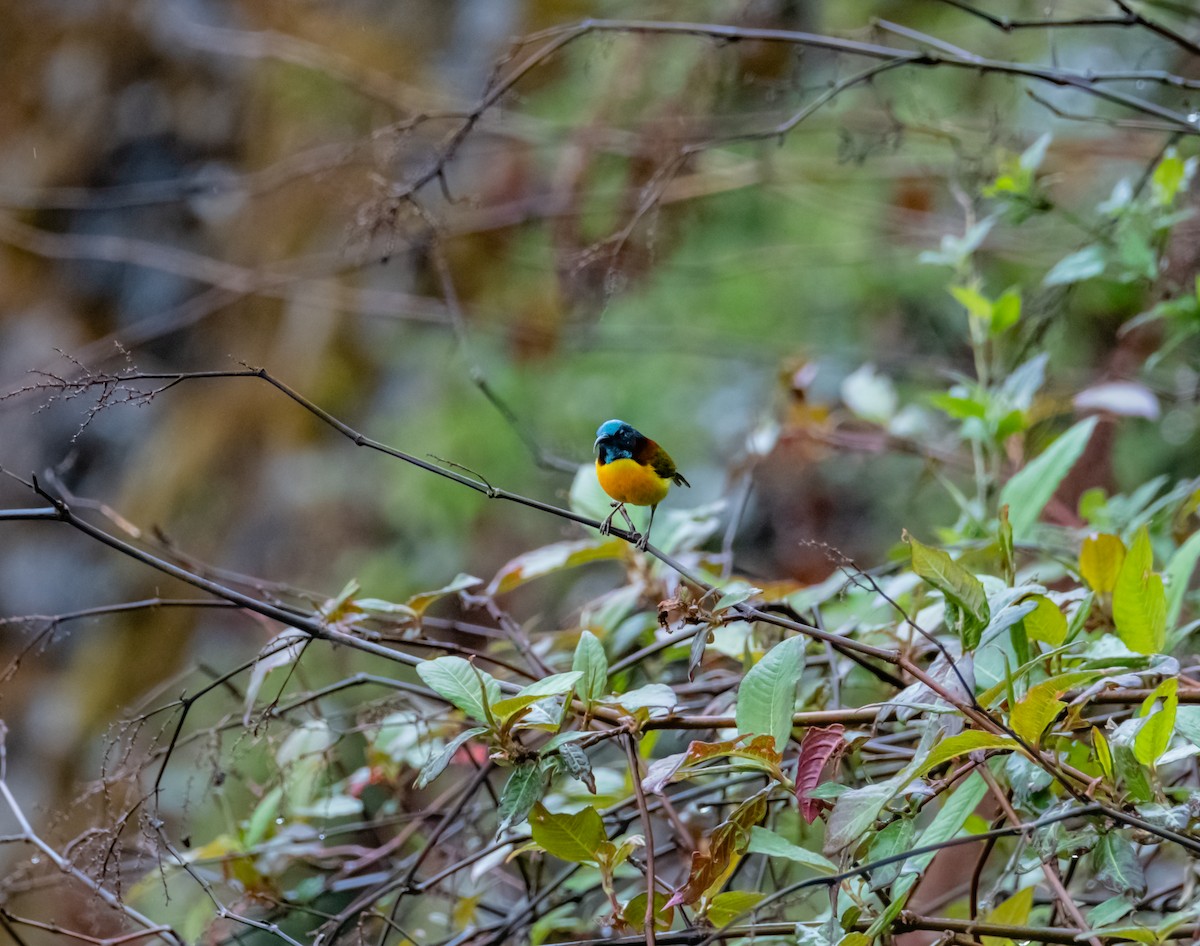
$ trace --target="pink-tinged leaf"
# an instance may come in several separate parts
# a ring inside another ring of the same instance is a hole
[[[504,565],[496,574],[484,593],[488,597],[507,592],[530,581],[595,561],[618,558],[625,554],[626,544],[617,538],[608,539],[571,541],[556,543],[521,554]]]
[[[673,777],[684,764],[687,758],[687,752],[678,753],[656,760],[650,764],[642,782],[643,791],[653,794],[661,793],[665,786],[671,782]]]
[[[774,746],[774,739],[769,735],[754,736],[743,734],[732,740],[715,743],[696,741],[690,742],[687,751],[662,758],[651,763],[642,784],[644,791],[654,794],[661,793],[667,784],[689,777],[695,767],[717,758],[728,757],[744,759],[763,770],[777,773],[781,758]]]
[[[1139,383],[1127,381],[1113,381],[1095,385],[1076,394],[1073,399],[1076,409],[1082,411],[1090,410],[1107,412],[1124,416],[1139,417],[1154,421],[1161,417],[1161,406],[1157,397],[1151,389]]]
[[[844,727],[838,723],[828,727],[808,729],[802,739],[796,782],[796,795],[802,816],[809,825],[817,818],[825,802],[807,797],[808,793],[819,784],[821,774],[828,762],[841,752],[845,745],[843,739]]]

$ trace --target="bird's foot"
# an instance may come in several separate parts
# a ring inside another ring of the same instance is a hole
[[[648,547],[649,532],[643,534],[639,534],[636,542],[636,546],[639,550],[644,552],[647,551]]]
[[[611,534],[612,520],[618,511],[623,508],[622,504],[614,502],[612,511],[601,523],[599,529],[600,536],[607,536]]]

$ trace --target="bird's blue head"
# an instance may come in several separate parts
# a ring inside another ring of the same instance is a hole
[[[642,434],[630,425],[620,420],[615,419],[604,422],[597,430],[597,437],[594,444],[594,451],[603,465],[620,458],[632,458],[639,443],[645,439]]]

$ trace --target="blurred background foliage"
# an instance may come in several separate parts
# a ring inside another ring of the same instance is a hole
[[[908,28],[996,60],[1153,71],[1200,79],[1200,58],[1141,29],[1003,30],[946,2],[460,0],[417,3],[303,0],[29,0],[6,5],[0,46],[0,392],[0,466],[20,474],[50,468],[72,493],[104,504],[139,530],[211,565],[312,590],[317,602],[357,577],[368,596],[399,600],[465,572],[488,577],[515,554],[579,531],[559,520],[485,498],[351,444],[263,384],[219,380],[183,385],[136,408],[112,406],[89,417],[87,398],[50,401],[29,371],[199,370],[261,365],[361,432],[415,454],[448,458],[513,491],[564,505],[574,464],[588,462],[596,424],[621,416],[664,443],[695,488],[667,506],[728,501],[741,515],[733,548],[741,575],[816,583],[834,568],[816,542],[830,542],[865,567],[885,561],[903,526],[951,527],[960,511],[932,468],[959,431],[928,399],[973,369],[962,304],[947,292],[948,268],[917,261],[979,220],[977,195],[1020,166],[1018,156],[1049,132],[1032,194],[1059,212],[1008,204],[970,263],[990,298],[1024,285],[1021,331],[996,354],[1005,369],[1047,350],[1047,382],[1028,412],[1035,432],[1066,427],[1075,393],[1098,381],[1139,377],[1160,411],[1103,430],[1071,490],[1125,491],[1159,474],[1195,475],[1197,366],[1187,344],[1143,370],[1162,338],[1159,322],[1120,332],[1130,319],[1191,286],[1200,248],[1193,222],[1174,226],[1163,271],[1044,286],[1051,266],[1094,241],[1105,225],[1096,209],[1122,179],[1139,181],[1173,144],[1186,159],[1196,147],[1172,127],[1075,91],[963,70],[899,68],[839,94],[784,136],[769,132],[864,64],[842,54],[792,45],[622,33],[588,35],[538,63],[480,119],[412,203],[396,195],[431,168],[501,62],[513,66],[513,39],[591,16],[697,21],[816,32],[915,49]],[[272,629],[222,612],[160,610],[71,624],[2,683],[12,779],[51,810],[102,763],[109,723],[183,669],[258,650]],[[181,593],[180,588],[63,528],[9,523],[0,534],[0,615],[58,614],[103,603]],[[578,621],[574,577],[521,599],[534,634]],[[1006,17],[1112,15],[1111,3],[990,4]],[[1200,92],[1138,80],[1121,87],[1190,115]],[[30,504],[28,491],[2,479],[0,505]],[[6,664],[26,642],[13,625],[0,631]],[[514,426],[481,389],[480,379],[518,420]],[[950,465],[943,475],[965,485],[970,471]]]

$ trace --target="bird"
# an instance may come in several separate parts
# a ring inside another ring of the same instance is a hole
[[[625,508],[626,504],[651,507],[650,518],[645,534],[638,536],[637,548],[646,551],[656,508],[667,495],[672,484],[690,488],[690,484],[678,471],[670,455],[658,444],[624,421],[613,419],[600,424],[593,447],[598,480],[605,493],[613,499],[613,510],[600,526],[600,535],[609,535],[613,518],[619,511],[624,517],[632,532],[637,532]]]

